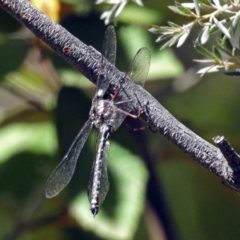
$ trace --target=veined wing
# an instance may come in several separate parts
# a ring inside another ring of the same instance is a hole
[[[95,215],[96,215],[98,211],[99,206],[101,205],[105,198],[108,192],[109,188],[109,183],[108,179],[107,166],[109,155],[110,143],[106,140],[105,135],[106,135],[106,131],[108,131],[108,127],[107,126],[103,126],[101,130],[98,134],[97,139],[96,154],[89,179],[88,188],[88,195],[89,201],[91,205],[91,210],[94,216]]]
[[[136,83],[142,86],[143,86],[147,77],[149,71],[151,56],[150,50],[148,48],[144,47],[140,49],[139,49],[130,65],[127,75],[128,77]],[[134,96],[126,96],[118,99],[116,100],[120,102],[123,101],[130,101],[125,104],[123,102],[122,106],[118,106],[122,109],[127,112],[131,112],[133,108],[132,104],[131,103],[131,98],[136,97]],[[118,112],[117,117],[116,115],[116,120],[115,124],[114,129],[115,130],[119,127],[126,117],[126,115],[122,113]],[[120,90],[123,92],[123,97],[125,94],[124,89]]]
[[[102,54],[111,64],[115,65],[116,57],[116,35],[114,27],[111,25],[106,29],[105,33],[102,50]],[[102,71],[101,75],[104,76],[103,79],[98,79],[97,84],[97,90],[95,95],[102,96],[103,96],[106,91],[108,88],[110,83],[110,79],[107,79],[107,70],[105,69],[103,63],[102,65]],[[101,91],[99,94],[99,90]],[[102,61],[103,62],[103,58]]]
[[[111,25],[106,29],[105,33],[103,45],[102,50],[102,54],[111,64],[115,65],[116,57],[116,35],[114,27]]]
[[[47,181],[46,185],[45,194],[47,198],[51,198],[57,195],[60,191],[64,189],[71,179],[74,173],[76,166],[77,161],[83,147],[88,137],[93,125],[91,121],[89,119],[82,128],[74,140],[70,148],[67,153],[59,164],[52,173]]]
[[[151,58],[151,54],[149,49],[145,47],[139,49],[134,58],[130,66],[128,71],[127,76],[137,84],[143,86],[147,77],[149,70]]]

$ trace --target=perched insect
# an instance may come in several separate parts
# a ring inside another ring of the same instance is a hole
[[[131,99],[124,99],[120,97],[118,93],[112,94],[106,94],[108,88],[111,82],[107,75],[107,72],[102,64],[102,72],[100,75],[105,76],[101,82],[98,78],[95,95],[92,102],[92,106],[90,111],[89,118],[80,131],[74,140],[67,153],[59,164],[52,173],[47,181],[45,193],[47,198],[51,198],[57,195],[68,184],[72,177],[76,168],[76,164],[82,149],[94,124],[97,129],[97,142],[96,151],[90,176],[88,187],[88,195],[90,203],[90,210],[94,216],[98,213],[99,207],[105,198],[109,188],[107,169],[108,154],[110,145],[108,138],[119,127],[126,117],[127,115],[134,116],[129,113],[132,109],[131,103]],[[142,48],[137,53],[131,65],[130,66],[128,75],[131,79],[140,81],[143,85],[148,73],[150,62],[150,51],[146,48]],[[106,31],[103,46],[102,55],[111,63],[115,66],[116,52],[116,34],[113,26],[109,26]]]

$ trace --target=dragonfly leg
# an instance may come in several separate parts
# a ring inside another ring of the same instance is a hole
[[[125,121],[125,126],[129,129],[133,131],[142,131],[147,129],[149,128],[148,124],[147,126],[143,126],[138,128],[134,128],[130,127]],[[133,114],[127,116],[133,117],[135,119],[140,118],[140,116],[146,111],[146,107],[144,104],[144,107],[143,105],[137,115],[133,115]]]
[[[149,102],[147,102],[143,104],[141,104],[136,94],[134,93],[135,96],[138,102],[141,107],[140,110],[137,115],[132,115],[134,114],[127,115],[135,119],[140,118],[140,116],[144,113],[145,113],[148,115],[149,115],[148,112],[147,104],[148,106]],[[147,126],[137,127],[139,128],[134,128],[130,127],[126,122],[125,125],[128,129],[129,129],[133,131],[142,131],[148,129],[150,129],[153,133],[157,133],[154,131],[153,131],[149,124]],[[147,123],[149,123],[150,122],[148,117]]]
[[[134,128],[130,127],[126,122],[125,125],[129,130],[136,132],[139,131],[147,130],[145,129],[151,128],[148,126],[143,126],[138,128]]]

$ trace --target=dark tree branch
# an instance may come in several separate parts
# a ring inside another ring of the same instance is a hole
[[[218,176],[228,187],[240,192],[240,182],[237,176],[240,175],[236,173],[237,168],[232,168],[219,149],[198,136],[178,121],[155,99],[146,91],[133,83],[120,71],[104,59],[105,67],[111,79],[111,87],[116,89],[123,87],[125,92],[128,96],[132,96],[136,95],[141,103],[148,103],[147,108],[148,112],[143,114],[143,119],[148,123],[162,135],[180,148],[192,158]],[[98,79],[101,59],[101,54],[92,47],[86,45],[72,35],[65,29],[58,24],[51,20],[45,15],[35,8],[26,0],[0,0],[0,6],[28,28],[41,39],[54,49],[57,53],[81,72],[89,79],[94,82]],[[141,110],[137,100],[134,97],[132,102],[137,112]]]
[[[230,145],[228,141],[222,136],[217,136],[213,138],[213,139],[215,143],[219,148],[232,170],[234,175],[234,179],[235,179],[240,182],[240,157]]]

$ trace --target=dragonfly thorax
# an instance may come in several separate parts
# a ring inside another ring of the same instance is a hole
[[[104,99],[94,99],[90,113],[90,118],[93,123],[96,127],[97,128],[99,128],[104,124],[111,126],[113,126],[113,124],[116,118],[116,113],[117,109],[112,100]]]

